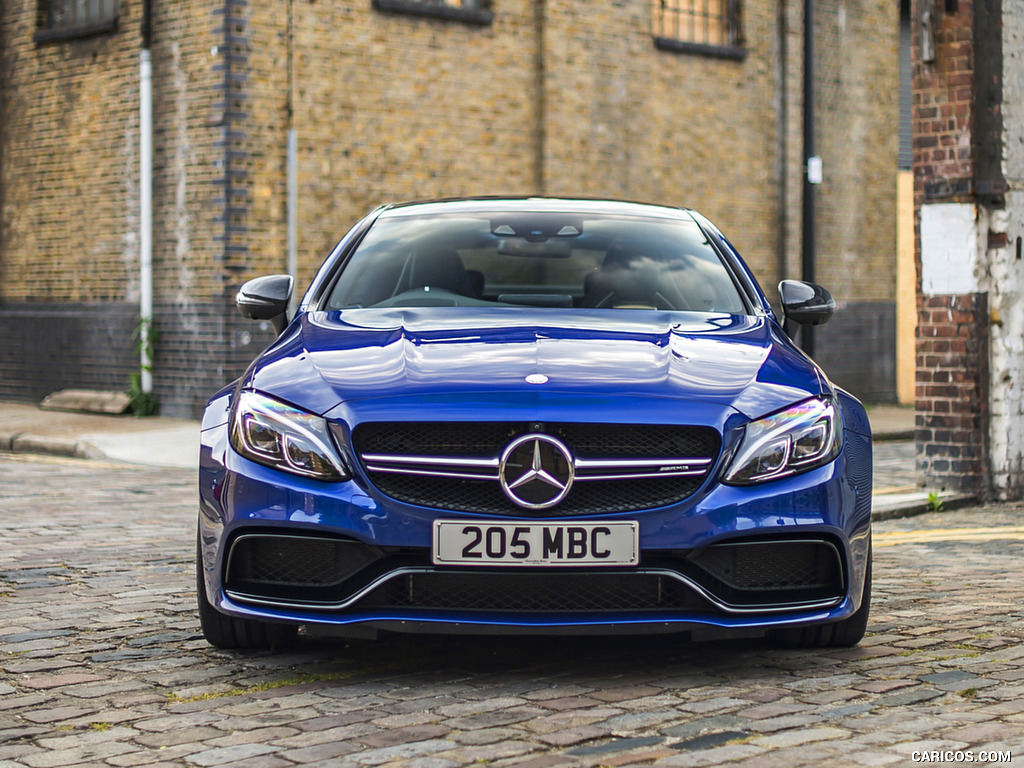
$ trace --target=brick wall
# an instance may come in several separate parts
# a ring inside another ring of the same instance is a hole
[[[865,317],[883,302],[887,319],[895,308],[896,222],[896,169],[898,165],[898,47],[899,3],[851,3],[840,0],[815,0],[816,44],[816,149],[824,163],[824,181],[817,189],[817,279],[834,293],[837,301],[850,307],[855,316]],[[871,334],[854,332],[853,340],[861,336],[865,363],[894,355],[895,322],[889,319],[886,336],[871,343]],[[895,387],[892,368],[890,377],[876,379],[870,386],[876,390]],[[799,277],[799,246],[795,244],[790,276]],[[793,111],[793,121],[800,121],[800,112]],[[796,216],[793,224],[799,232],[800,220]],[[799,195],[802,186],[797,183],[794,192]],[[793,213],[800,210],[798,197]]]
[[[138,325],[139,275],[139,67],[141,2],[122,2],[117,32],[35,44],[36,0],[9,0],[0,15],[0,64],[4,93],[0,123],[0,203],[0,396],[36,399],[66,386],[126,389],[138,364],[134,338]],[[237,345],[239,332],[266,341],[266,334],[235,331],[236,315],[230,300],[246,250],[236,240],[229,182],[237,178],[232,142],[237,121],[231,86],[238,78],[233,25],[224,22],[229,1],[180,0],[153,4],[153,245],[154,323],[157,333],[155,392],[169,415],[193,415],[205,394],[239,373],[258,346]]]
[[[38,402],[56,389],[79,388],[123,391],[127,386],[132,372],[137,369],[139,356],[132,337],[137,324],[137,304],[66,302],[57,305],[35,302],[7,302],[0,305],[0,378],[4,397],[29,402]]]
[[[0,298],[41,302],[99,302],[137,300],[137,285],[127,268],[137,261],[136,225],[137,207],[137,35],[117,34],[36,45],[34,41],[37,7],[35,0],[4,0],[0,32],[0,79],[4,92],[0,137],[3,143],[0,185],[3,189],[3,208],[0,214]],[[137,3],[124,2],[124,29],[138,29]]]
[[[266,0],[180,0],[153,4],[154,176],[154,287],[157,331],[155,388],[166,415],[193,415],[207,394],[240,373],[267,335],[241,324],[230,301],[237,286],[253,275],[285,271],[287,243],[286,147],[289,128],[298,134],[298,285],[306,283],[345,229],[380,202],[468,194],[577,194],[620,197],[694,206],[713,218],[746,256],[770,292],[780,278],[798,276],[800,147],[800,18],[797,7],[759,0],[743,3],[744,58],[724,59],[657,49],[651,37],[649,1],[501,0],[486,19],[441,19],[403,13],[400,0],[277,3]],[[0,7],[0,60],[4,90],[0,123],[0,304],[107,304],[115,314],[138,301],[138,61],[141,3],[124,1],[117,32],[37,46],[33,41],[37,0],[9,0]],[[897,3],[880,0],[855,5],[828,0],[817,18],[842,52],[824,60],[823,80],[844,96],[819,101],[819,132],[830,141],[819,210],[821,279],[857,315],[893,300],[895,227],[890,198],[895,192]],[[864,346],[864,369],[889,378],[886,366],[872,363],[892,354],[886,341]],[[0,378],[0,396],[11,396],[13,387]],[[41,329],[30,345],[49,343]],[[887,391],[883,380],[864,391]],[[0,346],[8,342],[0,315]]]
[[[918,275],[918,319],[916,383],[918,484],[926,488],[966,491],[984,498],[1001,485],[1012,495],[1019,495],[1021,481],[1004,437],[996,441],[999,470],[993,471],[993,434],[1007,435],[1006,413],[1015,406],[994,390],[1013,377],[1018,365],[1002,340],[1007,334],[1019,338],[1020,330],[999,327],[1004,308],[1017,303],[1017,273],[1009,256],[1005,183],[1000,165],[1002,142],[1001,92],[1003,75],[1000,3],[961,2],[954,4],[935,3],[930,28],[913,25],[913,69],[914,193]],[[919,19],[920,5],[915,2],[913,18]]]
[[[924,200],[960,200],[973,194],[974,160],[971,124],[975,96],[973,18],[971,2],[960,2],[955,13],[944,12],[942,3],[934,3],[933,32],[936,53],[932,62],[923,62],[921,58],[921,27],[915,23],[913,37],[913,141],[915,176],[918,205]],[[914,18],[919,18],[918,1],[914,3]]]
[[[987,487],[988,367],[988,303],[985,293],[959,296],[935,296],[924,299],[919,311],[917,354],[916,415],[915,437],[919,480],[928,489],[983,493]]]
[[[306,282],[348,226],[380,203],[468,194],[529,194],[541,189],[536,175],[537,101],[535,94],[537,52],[533,8],[530,0],[503,0],[490,26],[380,11],[367,2],[295,3],[293,70],[293,123],[299,141],[299,241],[300,283]],[[254,167],[254,220],[276,222],[276,229],[254,247],[253,271],[282,265],[285,251],[284,184],[287,84],[274,81],[287,73],[285,38],[272,36],[275,4],[252,4],[253,25],[266,52],[254,55],[250,79],[251,139],[267,155],[264,164]]]
[[[776,18],[772,3],[746,3],[743,21],[746,57],[741,61],[694,56],[657,49],[652,43],[648,10],[651,3],[587,4],[564,0],[547,2],[548,52],[544,75],[548,92],[546,115],[545,191],[552,194],[606,195],[692,206],[718,223],[769,286],[777,267],[777,228],[782,205],[777,190],[780,175],[776,70],[773,62],[778,53]]]
[[[879,30],[899,29],[899,3],[848,3],[837,0],[816,0],[815,146],[824,163],[824,182],[816,188],[816,280],[829,288],[837,300],[838,310],[828,325],[815,329],[815,357],[832,379],[869,403],[896,402],[896,181],[893,172],[898,163],[898,37],[879,34]],[[789,277],[801,277],[799,241],[802,175],[792,181],[793,238],[787,268]],[[802,97],[802,83],[796,81],[794,97]],[[793,123],[801,120],[801,112],[793,106]],[[792,41],[799,52],[801,40]]]
[[[834,382],[869,403],[888,403],[896,401],[895,380],[895,343],[896,305],[890,301],[862,301],[838,303],[836,313],[827,325],[815,327],[815,359],[827,372]]]

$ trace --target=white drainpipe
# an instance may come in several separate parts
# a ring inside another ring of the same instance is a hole
[[[140,384],[143,392],[151,393],[153,388],[151,332],[153,317],[152,240],[152,90],[151,77],[152,73],[151,50],[143,48],[140,55],[140,271]]]

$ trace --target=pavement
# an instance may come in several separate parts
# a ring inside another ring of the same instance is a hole
[[[31,403],[0,401],[0,452],[26,453],[114,461],[157,467],[192,468],[197,466],[199,447],[199,422],[190,420],[77,412],[43,408]],[[951,510],[975,501],[970,496],[917,487],[915,478],[914,411],[912,407],[877,405],[867,407],[875,441],[873,519],[880,520],[919,514],[937,509]]]
[[[3,454],[0,469],[0,768],[703,768],[897,768],[922,763],[1018,765],[1024,749],[1024,503],[1003,503],[878,522],[874,527],[873,597],[867,635],[856,648],[785,649],[754,640],[688,639],[677,636],[519,636],[386,635],[374,640],[302,631],[295,646],[278,653],[217,650],[201,634],[195,603],[195,471],[25,454]]]
[[[155,417],[137,417],[45,409],[30,403],[0,402],[0,451],[50,455],[88,459],[103,459],[152,466],[187,468],[197,466],[199,453],[199,421]]]

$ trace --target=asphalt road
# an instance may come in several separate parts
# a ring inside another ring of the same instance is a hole
[[[672,637],[601,639],[457,638],[393,636],[375,641],[306,637],[287,655],[217,652],[202,641],[193,608],[194,472],[0,453],[0,768],[60,766],[410,766],[691,766],[871,766],[966,761],[1024,765],[1024,505],[992,505],[876,523],[874,606],[868,637],[855,650],[779,651],[752,642],[686,643]]]

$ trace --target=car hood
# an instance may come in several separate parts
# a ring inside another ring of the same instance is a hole
[[[627,410],[629,401],[651,399],[728,407],[754,419],[821,391],[824,380],[815,365],[777,332],[773,324],[763,317],[627,310],[589,310],[437,308],[407,308],[302,313],[277,342],[251,368],[244,385],[322,415],[345,403],[346,410],[385,411],[398,398],[427,405],[448,402],[469,410],[481,406],[540,403],[562,399],[619,404]]]

